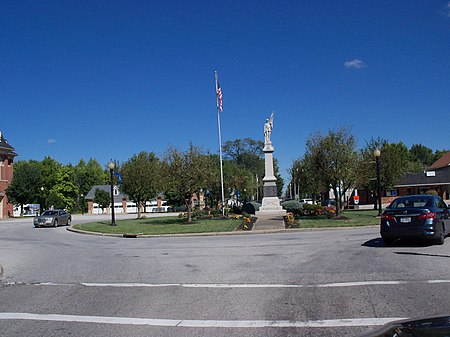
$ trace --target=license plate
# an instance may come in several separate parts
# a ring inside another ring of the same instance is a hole
[[[402,217],[401,219],[400,217],[400,222],[403,223],[410,223],[411,221],[411,217]]]

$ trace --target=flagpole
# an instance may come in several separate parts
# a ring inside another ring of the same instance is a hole
[[[218,92],[219,94],[219,87],[218,76],[217,71],[215,71],[215,75],[216,95],[216,105],[217,109],[218,127],[219,146],[220,162],[221,186],[222,204],[222,216],[225,216],[225,205],[224,188],[223,173],[222,152],[222,146],[221,133],[220,120],[221,104],[219,101]]]

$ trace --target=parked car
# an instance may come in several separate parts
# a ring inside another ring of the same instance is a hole
[[[380,233],[386,245],[391,245],[397,238],[412,238],[429,239],[434,241],[438,244],[444,244],[445,236],[450,233],[450,226],[449,209],[441,197],[433,195],[414,195],[408,196],[396,197],[386,209],[381,216],[381,222]]]
[[[314,204],[313,200],[312,199],[308,199],[309,198],[305,199],[300,199],[300,201],[299,201],[302,206],[305,204]]]
[[[34,218],[33,221],[35,227],[48,227],[52,226],[56,227],[59,225],[65,225],[69,226],[71,223],[71,214],[64,210],[60,210],[48,210],[44,211],[41,215]]]
[[[329,207],[334,207],[336,206],[336,202],[335,199],[326,199],[322,202],[322,206]]]

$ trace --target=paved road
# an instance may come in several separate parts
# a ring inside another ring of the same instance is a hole
[[[30,221],[1,221],[0,226],[0,264],[3,270],[0,280],[0,331],[2,336],[276,336],[353,336],[369,330],[369,326],[383,323],[383,317],[387,320],[425,315],[449,314],[450,308],[450,239],[442,246],[430,246],[413,243],[387,248],[382,245],[377,228],[369,228],[214,237],[171,237],[144,239],[130,239],[84,235],[68,232],[65,227],[33,229]]]

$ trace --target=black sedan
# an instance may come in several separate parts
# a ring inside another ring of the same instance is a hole
[[[34,218],[33,221],[35,227],[52,226],[56,227],[59,225],[65,225],[69,226],[71,223],[71,214],[64,210],[45,210],[41,215]]]
[[[386,209],[381,216],[381,224],[380,233],[386,245],[391,245],[397,238],[409,238],[430,239],[439,244],[444,244],[445,236],[450,233],[450,227],[449,208],[439,196],[431,195],[414,195],[410,196],[397,197]]]

